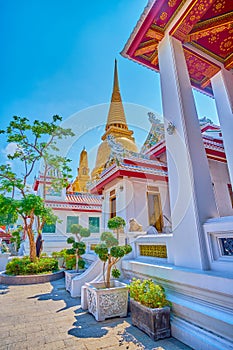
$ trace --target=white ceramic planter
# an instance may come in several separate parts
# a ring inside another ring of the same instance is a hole
[[[116,280],[112,280],[110,288],[105,288],[104,282],[93,282],[85,284],[86,288],[86,294],[88,310],[95,318],[98,321],[102,321],[107,318],[116,317],[127,317],[128,301],[128,287],[127,285]]]

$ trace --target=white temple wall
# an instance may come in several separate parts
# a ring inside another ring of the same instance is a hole
[[[54,213],[57,217],[58,215],[59,220],[56,224],[56,229],[55,234],[51,233],[45,233],[50,236],[55,235],[62,235],[66,237],[70,235],[66,231],[68,230],[66,229],[67,223],[67,216],[77,216],[79,219],[79,224],[86,228],[89,228],[89,217],[99,217],[100,223],[100,231],[102,226],[102,222],[101,213],[89,212],[80,212],[69,210],[55,210]]]
[[[233,214],[233,210],[231,202],[230,194],[229,193],[228,184],[230,184],[230,180],[228,171],[227,164],[225,163],[210,159],[208,159],[212,181],[214,185],[215,199],[216,197],[217,206],[219,213],[220,216],[232,216]]]

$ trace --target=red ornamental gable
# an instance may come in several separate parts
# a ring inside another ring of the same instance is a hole
[[[233,0],[192,0],[181,16],[177,16],[177,19],[169,34],[182,42],[186,52],[186,59],[189,58],[186,51],[192,51],[190,47],[196,48],[205,54],[195,63],[196,68],[187,61],[191,84],[195,88],[206,93],[211,96],[213,95],[210,79],[216,74],[220,67],[212,62],[212,58],[224,64],[225,68],[229,70],[233,67]],[[155,0],[149,2],[136,26],[123,51],[122,55],[147,67],[159,72],[158,51],[158,47],[159,43],[163,38],[168,27],[174,18],[184,7],[187,2],[179,0]]]

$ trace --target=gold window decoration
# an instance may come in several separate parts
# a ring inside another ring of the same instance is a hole
[[[166,245],[141,245],[139,246],[140,250],[140,255],[143,256],[148,256],[160,258],[167,258],[167,252]]]

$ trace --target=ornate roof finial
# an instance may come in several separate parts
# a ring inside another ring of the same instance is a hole
[[[115,59],[114,71],[114,75],[113,90],[112,95],[111,102],[121,102],[121,97],[120,93],[118,77],[117,60]]]

